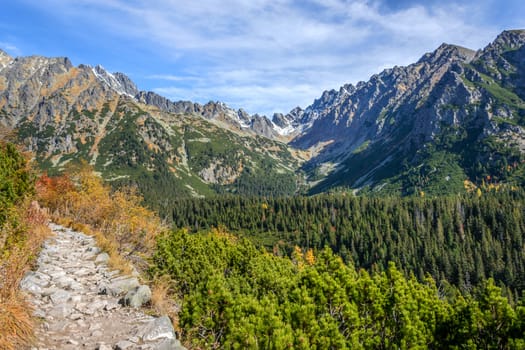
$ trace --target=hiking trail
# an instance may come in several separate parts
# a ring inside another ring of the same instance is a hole
[[[31,350],[76,349],[107,350],[111,349],[128,350],[181,350],[185,349],[176,338],[172,324],[167,316],[155,317],[145,314],[139,306],[148,301],[152,294],[147,286],[140,285],[136,276],[125,276],[107,266],[109,256],[97,247],[94,238],[77,231],[54,224],[49,224],[54,235],[46,240],[37,261],[37,269],[27,273],[21,282],[21,289],[26,291],[34,308],[34,315],[42,320],[36,329],[36,342]]]

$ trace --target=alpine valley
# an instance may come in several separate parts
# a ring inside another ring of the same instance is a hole
[[[525,30],[503,31],[495,40],[483,49],[476,51],[444,43],[409,66],[388,69],[357,85],[347,84],[336,90],[326,91],[306,109],[298,107],[286,114],[275,114],[270,118],[232,109],[220,102],[210,102],[204,105],[186,101],[173,102],[153,92],[140,91],[128,77],[121,73],[110,73],[100,66],[73,65],[68,58],[22,57],[14,58],[0,51],[0,126],[35,156],[41,168],[52,175],[81,160],[88,162],[108,181],[116,185],[136,183],[151,206],[162,207],[170,196],[203,196],[225,192],[251,195],[280,196],[298,193],[316,193],[334,189],[350,189],[358,193],[398,195],[456,193],[464,191],[465,180],[477,184],[486,181],[522,185],[525,177]]]
[[[251,349],[525,349],[525,30],[503,31],[492,43],[477,51],[444,43],[409,66],[387,69],[365,81],[324,92],[309,106],[269,117],[233,109],[221,102],[172,101],[153,92],[141,91],[124,73],[110,73],[100,66],[73,65],[68,58],[12,57],[0,50],[0,349]]]

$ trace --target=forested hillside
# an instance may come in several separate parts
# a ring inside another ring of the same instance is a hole
[[[470,291],[472,287],[490,277],[512,289],[517,297],[525,287],[525,243],[523,235],[525,227],[524,203],[525,192],[511,189],[496,191],[487,189],[461,196],[429,198],[371,198],[340,194],[327,194],[310,197],[267,198],[229,196],[206,199],[180,199],[173,208],[172,217],[175,226],[193,231],[221,226],[264,245],[278,255],[286,255],[292,253],[294,244],[306,249],[312,248],[317,251],[327,246],[347,262],[352,262],[356,267],[381,271],[385,270],[390,262],[394,262],[406,275],[413,274],[422,280],[428,272],[438,281],[446,280],[465,291]]]

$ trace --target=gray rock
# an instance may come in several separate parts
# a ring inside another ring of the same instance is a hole
[[[63,332],[67,326],[69,321],[61,319],[63,320],[53,321],[48,323],[48,325],[47,330],[50,332]]]
[[[89,315],[93,315],[98,312],[104,310],[107,304],[107,300],[97,300],[89,304],[80,303],[76,305],[76,309],[84,314]]]
[[[99,330],[101,327],[102,326],[98,323],[93,323],[95,324],[91,324],[89,328],[90,331]]]
[[[104,310],[109,311],[114,310],[120,307],[120,304],[116,302],[112,301],[107,301],[109,302],[105,305]]]
[[[153,320],[143,328],[138,330],[137,335],[144,341],[152,341],[163,338],[170,339],[175,339],[175,333],[172,325],[170,320],[167,316],[163,316]]]
[[[50,285],[49,279],[51,279],[47,275],[37,272],[29,271],[24,277],[20,283],[20,287],[23,289],[35,294],[41,293],[42,289]]]
[[[177,339],[166,339],[158,345],[155,349],[156,350],[186,350],[186,348],[185,347],[181,345],[180,341]]]
[[[108,262],[110,257],[109,256],[107,253],[102,253],[96,256],[95,263],[106,263]]]
[[[49,274],[53,280],[57,280],[62,277],[66,276],[66,275],[65,271],[61,270],[56,271],[56,270],[54,271],[50,271]]]
[[[111,295],[111,292],[109,284],[105,282],[101,282],[103,283],[99,283],[97,290],[99,295]]]
[[[42,294],[43,290],[40,286],[32,282],[31,279],[27,279],[26,281],[25,277],[21,282],[20,285],[22,289],[37,296]]]
[[[93,247],[89,247],[86,249],[86,253],[87,252],[95,254],[99,254],[101,251],[101,249],[95,246],[91,246]]]
[[[141,286],[136,277],[120,277],[112,280],[109,284],[99,287],[99,294],[106,294],[116,296],[124,294],[131,290]]]
[[[105,300],[98,300],[88,305],[89,309],[96,311],[99,311],[104,309],[107,304],[107,301]]]
[[[115,350],[124,350],[132,348],[135,344],[129,341],[123,340],[124,341],[119,341],[114,347]]]
[[[45,318],[46,314],[46,312],[38,308],[33,311],[33,316],[40,318]]]
[[[74,295],[71,297],[71,301],[74,303],[80,303],[82,300],[82,295]]]
[[[35,273],[34,271],[34,276],[37,280],[38,282],[36,283],[43,287],[47,286],[49,285],[50,277],[49,275],[36,271]]]
[[[55,287],[49,287],[51,288],[47,288],[41,291],[41,296],[46,297],[50,296],[55,293],[59,289]]]
[[[123,305],[132,307],[137,308],[147,303],[151,300],[151,291],[149,287],[145,285],[141,285],[133,290],[129,291],[126,295],[121,301]]]
[[[80,277],[82,277],[89,276],[93,274],[93,271],[89,269],[85,268],[81,268],[76,271],[73,272],[73,275]]]
[[[67,317],[72,313],[73,309],[74,308],[70,305],[65,303],[64,304],[60,304],[56,305],[49,311],[48,315],[52,316],[54,318],[58,319],[62,319]]]
[[[75,320],[73,321],[79,320],[83,318],[83,315],[79,313],[73,313],[68,317],[73,320]]]
[[[93,331],[91,334],[92,337],[98,338],[102,336],[103,336],[103,332],[99,330],[95,330],[97,331]]]
[[[64,303],[69,301],[71,297],[71,294],[67,291],[60,289],[59,289],[54,292],[54,293],[50,295],[50,298],[54,305]]]
[[[112,350],[111,346],[108,345],[103,343],[99,343],[96,348],[95,350]]]
[[[83,289],[84,288],[82,284],[76,281],[73,281],[69,286],[68,290],[69,289],[73,291],[78,291]]]
[[[57,286],[61,288],[68,289],[75,283],[75,280],[72,278],[68,276],[62,276],[58,278],[57,278],[55,282]]]

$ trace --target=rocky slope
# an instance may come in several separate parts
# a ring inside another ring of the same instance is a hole
[[[73,66],[67,58],[46,58],[37,56],[13,58],[1,52],[0,60],[0,123],[4,128],[17,130],[19,139],[27,149],[35,153],[42,167],[52,173],[63,169],[69,162],[83,159],[92,164],[104,177],[117,183],[137,184],[149,200],[156,200],[159,207],[162,196],[187,195],[200,195],[228,191],[264,194],[294,193],[296,186],[295,171],[301,161],[284,143],[261,136],[242,127],[248,123],[263,133],[266,124],[244,114],[237,128],[230,119],[238,116],[222,104],[209,104],[202,106],[187,102],[173,103],[153,93],[140,92],[130,79],[121,73],[110,74],[101,67]],[[265,184],[256,188],[252,185],[262,179]]]
[[[43,321],[36,330],[36,349],[118,349],[122,350],[145,349],[185,349],[176,338],[171,322],[167,316],[157,318],[147,315],[139,308],[152,295],[147,286],[140,286],[136,277],[120,276],[117,271],[111,271],[107,265],[108,256],[95,246],[93,238],[57,225],[50,225],[56,235],[46,241],[38,259],[38,269],[28,273],[21,282],[21,288],[27,292],[34,307],[34,315]]]
[[[232,130],[236,132],[242,132],[248,135],[258,135],[277,140],[285,140],[289,134],[265,116],[256,115],[250,115],[242,109],[235,110],[220,102],[213,102],[211,101],[204,105],[187,101],[180,101],[174,102],[153,92],[141,91],[135,96],[137,100],[145,104],[155,106],[164,111],[172,113],[190,113],[199,115],[221,127]]]
[[[524,89],[525,31],[505,31],[484,49],[477,52],[457,46],[444,44],[412,65],[388,69],[355,86],[346,85],[337,90],[327,91],[301,114],[300,119],[313,125],[292,141],[291,145],[299,148],[315,150],[317,154],[308,165],[311,176],[322,180],[313,191],[320,191],[335,186],[347,186],[353,188],[365,188],[407,194],[420,190],[428,190],[434,192],[460,190],[464,179],[478,180],[489,175],[495,181],[511,180],[514,174],[521,177],[520,165],[525,147],[525,98]]]

